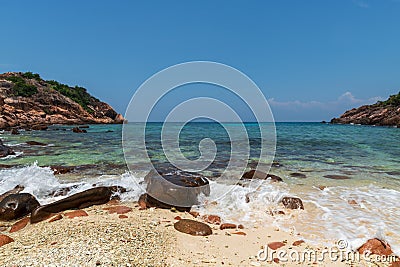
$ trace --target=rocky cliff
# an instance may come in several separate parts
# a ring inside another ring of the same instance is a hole
[[[124,119],[122,115],[117,113],[112,107],[87,93],[86,89],[78,86],[73,87],[54,81],[44,81],[38,74],[9,72],[0,75],[0,129],[9,129],[14,127],[25,128],[36,128],[41,125],[62,124],[102,124],[123,123]]]
[[[342,115],[338,118],[333,118],[330,123],[357,124],[367,125],[390,126],[396,126],[400,128],[400,91],[399,94],[390,96],[388,100],[384,101],[380,101],[375,104],[371,105],[367,105],[347,111]]]

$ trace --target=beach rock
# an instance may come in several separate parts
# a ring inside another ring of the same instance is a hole
[[[77,211],[68,212],[64,214],[67,217],[71,219],[77,217],[83,217],[88,216],[87,212],[83,210],[75,210]]]
[[[299,178],[306,178],[308,177],[304,174],[300,173],[290,173],[291,178],[292,177]]]
[[[108,210],[109,214],[114,214],[112,213],[120,214],[124,214],[132,211],[132,208],[124,206],[112,206],[114,207],[110,207],[104,208],[104,210]]]
[[[75,133],[87,133],[87,131],[83,129],[78,128],[80,127],[75,127],[71,130]]]
[[[44,131],[48,129],[48,126],[47,125],[43,125],[38,124],[34,125],[30,128],[33,130],[39,130]]]
[[[36,223],[42,221],[46,219],[50,216],[54,214],[59,213],[66,210],[77,209],[81,209],[89,207],[93,205],[97,205],[106,204],[117,193],[126,191],[124,188],[116,186],[112,186],[110,187],[98,187],[87,190],[73,195],[60,200],[37,208],[31,214],[31,223]]]
[[[171,170],[167,169],[164,173],[160,173],[153,170],[146,175],[144,179],[147,184],[146,193],[141,200],[145,202],[147,207],[154,207],[168,209],[173,207],[180,211],[190,211],[191,206],[199,204],[197,197],[201,193],[205,194],[207,197],[210,193],[209,181],[205,177],[195,174],[187,172],[183,172],[178,170]]]
[[[238,229],[244,229],[244,226],[241,224],[239,224],[238,227]]]
[[[33,146],[47,146],[47,144],[39,142],[33,141],[27,141],[26,144]]]
[[[62,219],[64,217],[60,214],[58,214],[52,218],[48,221],[49,223],[57,221]]]
[[[10,133],[13,135],[19,135],[20,134],[18,130],[19,129],[13,128]]]
[[[15,152],[9,147],[5,145],[4,146],[2,140],[0,140],[0,158],[5,157],[9,155],[15,155]]]
[[[237,225],[236,227],[236,224],[228,223],[224,223],[220,225],[220,230],[231,229],[236,229]]]
[[[212,229],[207,224],[192,220],[188,219],[183,219],[181,220],[180,220],[174,224],[174,227],[177,231],[195,236],[204,236],[211,235],[212,233]]]
[[[320,186],[322,185],[318,186],[318,188],[322,191],[327,187],[325,186]]]
[[[174,217],[175,220],[179,220],[183,219],[179,216]]]
[[[17,194],[11,194],[5,197],[0,203],[0,220],[5,221],[15,220],[23,217],[27,215],[41,205],[39,203],[34,196],[28,193],[19,193]]]
[[[0,202],[6,197],[12,194],[17,194],[24,190],[24,187],[20,185],[17,185],[16,187],[11,190],[10,190],[6,192],[1,195],[0,196]]]
[[[232,234],[245,236],[248,235],[244,232],[240,231],[231,233]]]
[[[343,175],[324,175],[323,177],[330,179],[341,180],[350,179],[350,177]]]
[[[286,245],[282,242],[272,242],[268,244],[268,247],[273,250],[276,250]]]
[[[72,172],[75,168],[74,167],[66,166],[50,166],[50,167],[53,171],[54,175],[64,174]]]
[[[292,209],[304,209],[304,207],[301,199],[300,198],[292,197],[284,197],[282,200],[282,202],[285,207],[285,208]]]
[[[306,243],[302,240],[296,240],[298,241],[294,241],[292,245],[294,246],[298,246],[302,244],[302,243]]]
[[[130,218],[126,215],[119,215],[120,220],[121,219],[123,219]]]
[[[384,241],[375,238],[369,240],[359,248],[358,247],[358,252],[361,254],[368,252],[372,254],[381,255],[387,256],[392,254],[393,253],[389,244]]]
[[[357,200],[352,199],[350,200],[348,200],[348,204],[353,205],[357,205],[359,204],[355,201]]]
[[[13,241],[15,240],[10,237],[6,235],[0,234],[0,247],[1,247],[12,242],[15,242]]]
[[[199,217],[200,216],[199,212],[194,211],[190,211],[189,214],[193,216],[195,218]]]
[[[268,174],[261,171],[255,170],[251,170],[249,171],[244,173],[242,176],[243,179],[260,179],[262,180],[271,179],[271,181],[276,182],[280,182],[284,181],[278,176],[272,174]]]
[[[399,260],[397,261],[393,262],[388,266],[391,267],[400,267],[400,261]]]
[[[11,233],[16,232],[26,227],[27,224],[29,223],[30,219],[31,218],[28,217],[24,218],[17,222],[11,227],[10,232]]]
[[[215,215],[204,215],[201,217],[206,223],[219,225],[221,222],[221,218],[219,216]]]

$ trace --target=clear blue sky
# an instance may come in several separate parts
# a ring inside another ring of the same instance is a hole
[[[0,72],[13,71],[34,71],[46,79],[53,79],[72,85],[78,84],[87,88],[93,95],[110,104],[120,113],[124,113],[130,98],[137,87],[154,73],[174,64],[195,60],[209,60],[228,64],[244,72],[257,83],[270,103],[277,121],[315,121],[326,120],[339,115],[346,109],[375,101],[398,92],[400,88],[400,0],[263,1],[59,1],[0,1],[1,11]]]

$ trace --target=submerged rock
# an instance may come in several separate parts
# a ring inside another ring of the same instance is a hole
[[[372,254],[380,255],[384,255],[387,256],[392,254],[393,253],[389,244],[384,241],[375,238],[369,240],[358,249],[358,252],[361,254],[368,252]]]
[[[285,207],[285,208],[292,209],[304,209],[304,207],[301,199],[300,198],[292,197],[284,197],[282,200],[282,202]]]
[[[212,233],[212,229],[207,224],[192,220],[188,219],[182,219],[180,220],[174,224],[174,227],[177,231],[195,236],[204,236],[211,235]]]
[[[15,155],[15,152],[9,147],[5,145],[3,145],[3,143],[1,139],[0,140],[0,158],[5,157],[9,155]]]
[[[249,171],[244,173],[242,176],[243,179],[259,179],[263,180],[270,179],[274,182],[280,182],[284,181],[278,176],[272,174],[268,174],[261,171],[255,170],[251,170]]]
[[[88,132],[84,129],[80,129],[79,127],[75,127],[71,130],[75,133],[86,133]]]
[[[23,217],[29,214],[35,209],[41,205],[39,203],[34,196],[28,193],[20,193],[18,194],[11,194],[5,197],[0,203],[0,220],[6,221],[15,220]]]
[[[330,179],[342,180],[349,179],[350,179],[350,177],[343,175],[324,175],[323,177]]]
[[[308,177],[304,174],[300,173],[290,173],[291,178],[292,177],[299,178],[306,178]]]
[[[33,146],[47,146],[47,144],[35,141],[27,141],[26,144]]]

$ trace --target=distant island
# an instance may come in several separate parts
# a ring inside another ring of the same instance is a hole
[[[389,126],[395,126],[400,128],[400,92],[396,95],[390,96],[388,100],[384,101],[379,101],[372,105],[365,105],[358,108],[354,108],[348,111],[347,111],[338,118],[333,118],[330,123],[341,124],[357,124],[366,125]]]
[[[31,72],[8,72],[0,75],[0,129],[22,128],[27,129],[35,129],[46,128],[47,125],[58,124],[116,124],[123,123],[124,119],[122,115],[117,113],[111,106],[90,95],[85,88],[78,86],[72,87],[53,80],[45,80],[41,78],[39,74],[35,74]]]

